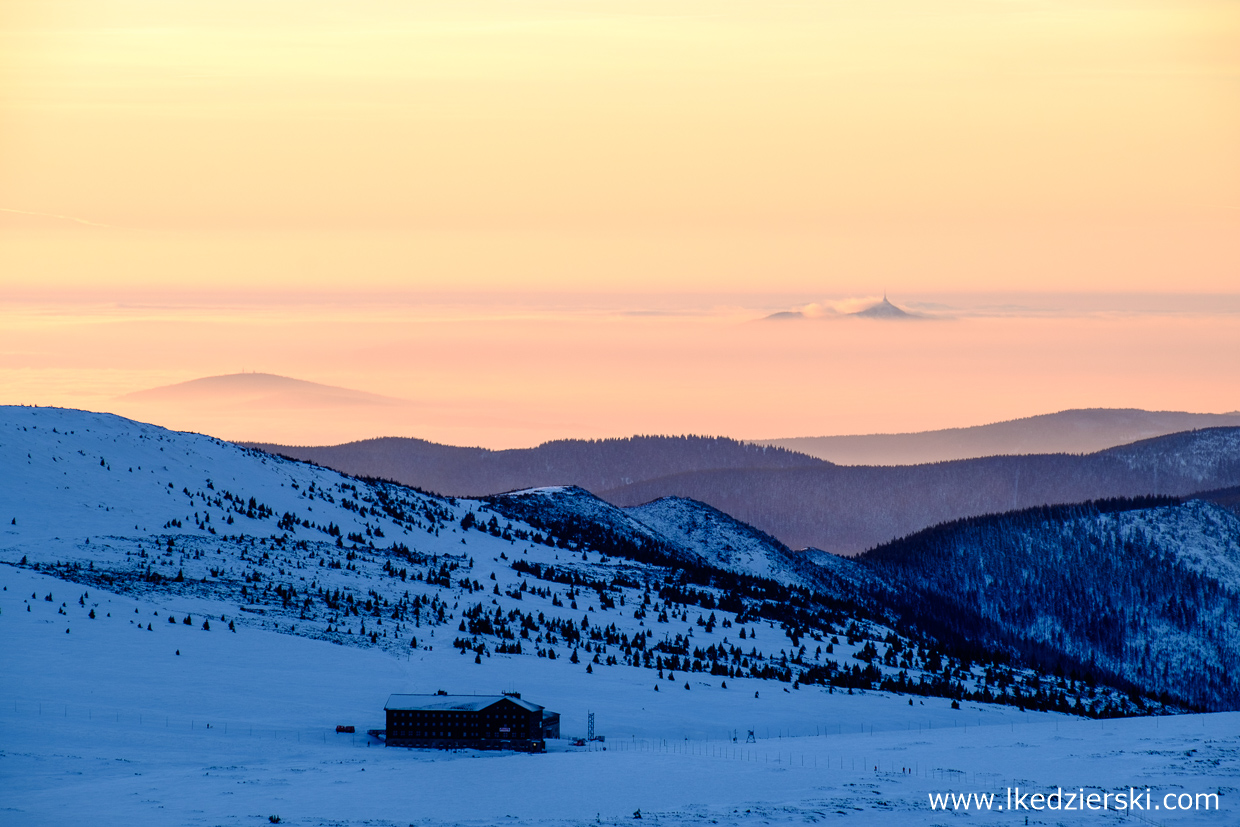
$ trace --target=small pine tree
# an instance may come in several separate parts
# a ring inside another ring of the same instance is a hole
[[[592,664],[587,664],[586,674],[591,674],[593,673]]]
[[[210,631],[209,620],[204,620],[202,627],[202,630],[209,631]]]

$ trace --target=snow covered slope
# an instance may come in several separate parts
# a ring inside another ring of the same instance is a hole
[[[706,504],[680,497],[665,497],[646,504],[625,509],[632,517],[693,555],[703,565],[726,570],[744,572],[790,585],[814,585],[821,573],[819,569],[772,537]]]
[[[1240,668],[1240,517],[1219,505],[1192,499],[1185,503],[1139,508],[1140,503],[1106,503],[1044,508],[961,521],[916,534],[867,553],[861,561],[897,587],[905,611],[975,641],[1015,640],[1043,661],[1058,660],[1080,672],[1101,672],[1206,709],[1236,709],[1240,704],[1240,688],[1233,677]]]
[[[1212,717],[1208,739],[1186,717],[1116,733],[1121,724],[1032,710],[1040,706],[1108,714],[1141,708],[1126,692],[1066,680],[974,652],[967,658],[912,630],[896,630],[875,607],[790,585],[700,566],[678,556],[696,542],[699,555],[722,561],[711,540],[745,533],[721,522],[709,530],[662,515],[667,534],[581,492],[525,492],[508,501],[444,499],[102,414],[3,407],[0,417],[0,775],[0,824],[262,824],[277,814],[288,825],[571,823],[632,818],[634,809],[668,824],[802,822],[830,814],[858,824],[943,823],[926,803],[929,791],[999,790],[1006,784],[1166,785],[1167,789],[1222,789],[1235,777],[1236,718]],[[382,704],[391,693],[468,693],[513,689],[563,715],[564,735],[583,735],[591,711],[607,741],[586,752],[555,742],[547,756],[385,750],[361,733],[382,725]],[[354,724],[358,736],[335,735],[336,724]]]
[[[128,595],[78,586],[41,573],[0,565],[0,822],[9,827],[149,827],[279,823],[301,827],[372,827],[376,825],[576,825],[646,822],[668,825],[800,825],[825,821],[864,827],[966,823],[988,826],[1094,823],[1090,812],[944,812],[931,808],[931,794],[993,794],[992,808],[1008,807],[1007,790],[1115,792],[1149,788],[1153,803],[1184,795],[1217,795],[1217,810],[1093,812],[1100,824],[1203,825],[1231,824],[1240,806],[1240,713],[1092,721],[980,704],[953,709],[947,699],[907,699],[880,692],[831,694],[821,686],[772,692],[768,682],[739,679],[726,688],[694,678],[691,692],[664,681],[659,693],[639,670],[617,667],[587,672],[568,661],[497,655],[482,665],[441,648],[393,654],[248,627],[233,633],[178,622],[190,612],[197,621],[217,606],[196,597],[171,594]],[[485,692],[512,687],[562,713],[565,736],[583,735],[589,711],[607,740],[585,749],[554,741],[547,755],[385,749],[364,731],[383,725],[382,705],[390,692],[444,689]],[[357,735],[335,733],[338,724],[355,725]]]
[[[644,505],[620,509],[575,486],[559,486],[524,490],[486,498],[490,506],[506,516],[544,529],[551,528],[557,535],[570,536],[601,550],[611,547],[616,554],[632,558],[674,562],[730,571],[776,581],[790,586],[819,587],[820,570],[775,539],[703,503],[681,498],[664,498]]]
[[[846,579],[818,574],[799,580],[796,561],[723,516],[687,503],[653,507],[663,533],[578,488],[540,489],[480,500],[446,499],[397,486],[353,479],[320,467],[277,458],[202,436],[171,432],[107,415],[44,409],[6,408],[0,414],[0,459],[12,470],[0,492],[0,515],[11,515],[0,539],[0,560],[101,588],[133,594],[197,596],[215,607],[207,613],[226,622],[403,653],[450,647],[481,662],[494,654],[570,660],[582,668],[629,666],[660,676],[684,672],[851,689],[877,688],[1107,714],[1137,706],[1121,692],[1041,682],[1037,693],[1021,691],[1032,674],[997,651],[995,661],[946,650],[913,632],[895,633],[880,605],[864,604]],[[777,581],[754,577],[745,565],[761,565],[761,574],[781,573]],[[744,539],[749,556],[733,556]],[[714,566],[728,557],[730,572]]]
[[[93,535],[134,538],[163,533],[203,539],[226,535],[261,535],[285,533],[334,538],[339,534],[365,534],[369,528],[385,527],[405,537],[415,527],[431,526],[456,514],[446,503],[400,489],[400,507],[363,512],[349,496],[357,497],[354,482],[333,471],[279,459],[206,436],[173,432],[110,415],[58,409],[0,407],[0,460],[6,469],[6,481],[0,489],[0,512],[6,525],[0,535],[0,548],[16,549],[36,541],[45,549],[79,549]]]
[[[683,557],[685,551],[623,510],[603,501],[578,486],[554,486],[523,490],[486,498],[485,502],[493,509],[508,517],[562,536],[569,536],[600,549],[613,547],[616,553],[640,559],[662,560]]]

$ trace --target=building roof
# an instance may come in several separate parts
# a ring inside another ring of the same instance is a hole
[[[436,695],[414,694],[394,694],[389,697],[384,710],[417,711],[480,711],[502,701],[506,700],[522,708],[532,712],[544,710],[542,706],[509,695]]]

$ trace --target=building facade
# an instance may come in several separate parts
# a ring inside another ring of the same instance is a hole
[[[491,696],[463,695],[391,695],[386,705],[386,745],[391,746],[449,749],[463,748],[480,749],[508,749],[535,752],[545,751],[545,737],[559,737],[559,715],[547,711],[541,706],[521,699],[519,693]]]

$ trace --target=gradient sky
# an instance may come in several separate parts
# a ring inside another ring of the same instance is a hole
[[[262,370],[411,399],[419,408],[402,421],[249,411],[207,422],[162,412],[166,422],[238,438],[320,441],[386,432],[492,445],[669,429],[765,437],[965,425],[1079,405],[1223,411],[1239,408],[1240,312],[1240,4],[1229,0],[1123,1],[661,2],[407,2],[296,0],[8,0],[0,19],[0,400],[112,409],[119,393],[240,369]],[[916,329],[810,322],[791,329],[753,321],[777,310],[873,297],[885,289],[898,301],[950,317]]]

